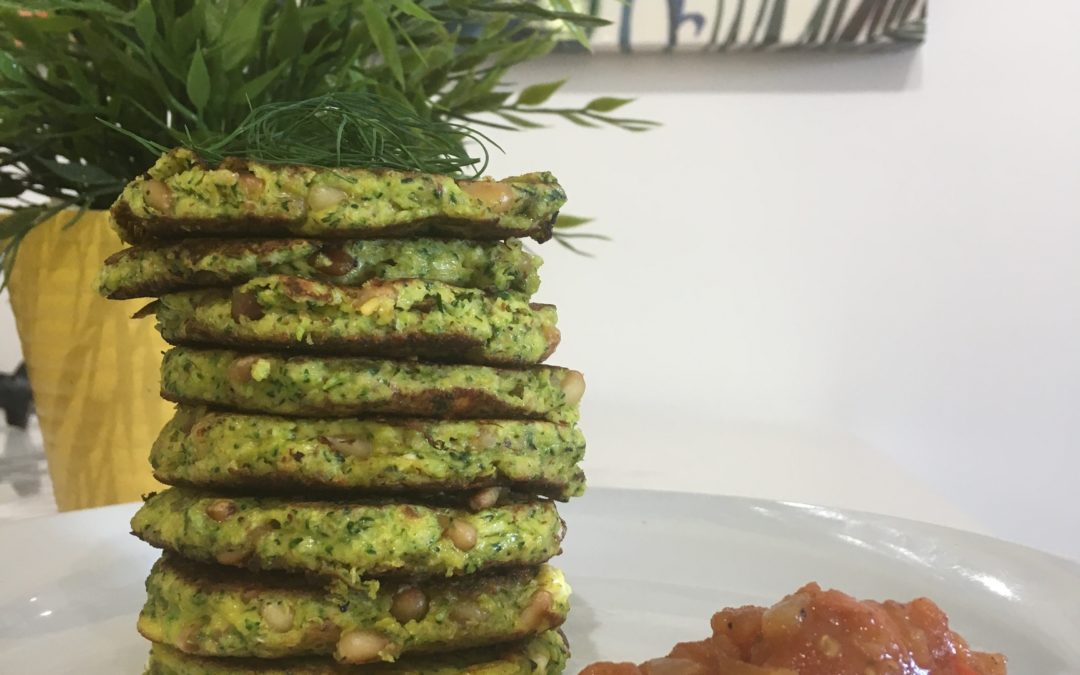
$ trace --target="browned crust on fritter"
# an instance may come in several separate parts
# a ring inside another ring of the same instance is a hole
[[[157,549],[194,563],[215,564],[215,559],[205,551],[191,550],[179,546],[171,545],[147,532],[133,532],[132,535]],[[415,581],[458,578],[465,575],[464,570],[457,570],[450,573],[430,573],[430,575],[417,575],[407,569],[391,569],[377,567],[364,572],[363,579],[382,579],[392,581],[406,579]],[[539,561],[526,563],[520,562],[503,562],[491,561],[477,568],[469,574],[510,570],[517,571],[528,565],[537,565],[548,562],[553,557],[562,553],[562,549]],[[261,567],[257,558],[253,555],[238,565],[228,565],[227,567],[243,569],[253,572],[279,572],[274,568]],[[295,500],[288,503],[289,507],[296,508],[323,505],[328,509],[332,509],[334,505],[349,502],[320,502],[313,504],[311,500]],[[500,509],[519,511],[533,508],[530,503],[502,504]],[[566,521],[559,515],[558,541],[562,542],[566,535]],[[286,573],[298,573],[313,578],[319,578],[318,573],[305,570],[291,569]],[[461,504],[449,503],[450,507],[461,508]],[[431,501],[437,502],[437,498]]]
[[[112,208],[112,214],[123,240],[131,244],[205,236],[214,237],[293,237],[304,234],[297,231],[304,219],[247,215],[242,218],[184,218],[153,216],[142,218],[135,215],[126,201],[119,201]],[[550,217],[537,222],[527,230],[500,226],[497,219],[475,220],[434,217],[373,229],[349,228],[321,233],[318,238],[335,239],[378,239],[423,236],[492,240],[514,237],[531,237],[541,244],[551,238],[554,225],[558,216],[557,212]]]
[[[327,592],[326,584],[314,578],[305,578],[301,575],[231,570],[219,566],[207,565],[182,559],[166,553],[162,560],[176,574],[192,585],[206,592],[234,593],[249,598],[257,598],[261,591],[304,594]],[[437,584],[442,589],[450,587],[462,595],[482,593],[496,585],[525,584],[535,576],[536,567],[517,567],[504,570],[483,572],[459,577],[431,579],[431,583]],[[465,636],[452,642],[435,642],[411,648],[408,653],[420,655],[485,647],[493,644],[526,638],[531,632],[519,630],[503,636],[497,642],[490,639],[469,639]],[[318,651],[328,651],[339,638],[335,630],[321,634],[320,644],[314,645],[315,649],[304,649],[309,654]],[[382,582],[396,581],[402,585],[423,585],[425,581],[401,578]],[[548,613],[547,618],[555,629],[566,619]],[[334,602],[334,594],[329,594],[326,602]]]
[[[388,417],[420,417],[458,419],[478,419],[487,418],[510,419],[546,419],[546,415],[521,407],[508,405],[482,389],[453,388],[445,390],[434,390],[411,396],[398,395],[392,401],[380,402],[357,402],[349,404],[327,404],[322,406],[306,408],[288,415],[300,417],[348,417],[356,415],[384,415]],[[215,401],[177,396],[162,390],[161,397],[171,402],[192,405],[206,405],[224,410],[273,414],[275,412],[260,408],[225,404]]]
[[[203,238],[184,241],[157,241],[123,249],[109,256],[104,262],[105,266],[121,263],[126,259],[147,251],[175,248],[177,256],[186,259],[197,259],[213,253],[231,256],[246,254],[264,258],[278,250],[306,244],[312,240],[294,237],[287,239],[239,239]],[[251,277],[241,273],[229,275],[221,272],[199,277],[197,273],[189,280],[174,275],[164,276],[138,283],[130,283],[106,296],[110,299],[120,300],[141,297],[155,297],[163,294],[216,286],[229,286],[247,281]]]
[[[301,476],[292,477],[255,475],[232,467],[227,474],[216,479],[184,480],[159,471],[154,472],[155,479],[164,484],[180,487],[230,491],[247,494],[270,495],[302,494],[312,498],[339,498],[344,496],[375,497],[382,495],[397,497],[414,497],[419,499],[442,492],[472,490],[489,487],[508,488],[521,493],[537,495],[561,502],[569,501],[568,483],[537,479],[525,481],[514,481],[502,479],[498,477],[471,481],[459,480],[432,481],[422,485],[395,486],[381,485],[377,489],[334,484],[305,478]],[[583,472],[578,466],[575,478],[583,480]]]
[[[331,579],[317,575],[273,570],[248,569],[202,562],[185,557],[177,552],[164,549],[162,560],[171,570],[192,584],[208,590],[222,590],[227,592],[252,593],[268,590],[308,593],[324,590]],[[461,592],[468,592],[490,588],[492,584],[503,585],[526,582],[534,576],[537,565],[512,565],[503,564],[484,568],[476,573],[451,577],[438,576],[417,578],[405,574],[387,575],[372,577],[403,584],[413,581],[433,583],[441,587],[451,587]],[[157,548],[163,548],[151,542],[146,542]]]
[[[291,354],[334,356],[357,356],[399,359],[417,358],[438,363],[458,363],[510,367],[542,363],[554,352],[560,342],[558,334],[548,335],[548,347],[538,359],[497,358],[486,352],[485,341],[458,333],[369,336],[356,336],[327,338],[310,332],[302,342],[289,335],[268,336],[257,339],[250,339],[214,330],[189,320],[185,324],[183,337],[162,334],[170,345],[200,347],[210,346],[230,348],[240,351],[257,351],[272,349]]]
[[[370,495],[351,499],[344,499],[339,496],[321,499],[312,495],[295,496],[281,500],[285,508],[304,509],[323,509],[329,511],[337,511],[347,507],[360,507],[380,509],[396,508],[400,507],[411,516],[414,508],[434,509],[447,508],[458,510],[470,510],[468,504],[468,496],[451,491],[446,491],[431,495],[427,498],[409,499],[400,495],[387,500]],[[540,499],[521,490],[510,493],[496,508],[506,512],[528,511],[538,504],[554,506],[549,500]],[[200,487],[194,491],[194,498],[203,498],[220,496],[215,491]]]
[[[562,337],[557,329],[545,330],[543,336],[547,343],[544,351],[538,359],[492,356],[486,349],[486,342],[464,332],[447,331],[438,333],[423,332],[419,329],[404,333],[373,335],[326,336],[315,330],[307,333],[304,340],[297,340],[295,335],[287,332],[255,338],[234,333],[216,326],[209,326],[193,317],[187,319],[176,335],[159,326],[166,341],[173,345],[226,347],[244,351],[271,349],[297,354],[380,357],[397,359],[418,358],[434,362],[459,363],[499,366],[520,366],[541,363],[555,351]],[[373,290],[406,286],[411,281],[406,279],[372,279],[362,287],[344,287],[295,276],[278,276],[285,295],[294,302],[329,302],[333,288],[356,302],[363,302]],[[534,313],[553,308],[549,304],[529,303]],[[415,314],[422,311],[415,307],[407,311]]]
[[[134,213],[127,201],[119,200],[111,209],[112,216],[125,242],[132,244],[142,244],[165,240],[177,240],[202,235],[218,237],[266,234],[270,236],[288,235],[290,225],[294,227],[304,222],[302,218],[270,217],[252,214],[245,215],[243,220],[222,218],[181,218],[154,216],[141,218]]]
[[[269,668],[276,670],[291,671],[295,670],[305,675],[323,674],[328,675],[377,675],[392,666],[378,663],[354,665],[340,663],[328,656],[309,656],[274,659],[262,659],[250,657],[214,657],[183,653],[171,646],[158,644],[158,648],[163,647],[176,654],[181,654],[184,660],[204,667],[212,665],[219,668],[227,666],[232,675],[261,675]],[[491,663],[511,658],[519,654],[531,637],[508,642],[456,651],[455,658],[478,664],[464,668],[462,672],[472,672],[478,668],[485,668]],[[556,629],[565,649],[569,647],[562,631]],[[409,665],[410,659],[407,654],[395,666]]]
[[[338,493],[321,495],[304,493],[300,494],[295,493],[283,495],[289,504],[296,506],[303,505],[320,505],[329,509],[351,506],[379,507],[384,506],[415,506],[427,508],[447,508],[461,510],[470,510],[470,494],[457,491],[447,490],[420,495],[384,494],[359,494],[346,497]],[[508,492],[501,498],[499,508],[527,508],[536,502],[550,502],[527,491],[513,490]],[[243,490],[237,491],[227,489],[220,491],[200,485],[192,487],[192,491],[202,496],[216,497],[222,494],[239,498],[258,496],[273,496],[265,494],[252,494]],[[144,497],[144,501],[159,493],[155,492]]]
[[[171,345],[197,347],[214,346],[245,351],[276,350],[291,354],[343,356],[364,356],[399,359],[415,357],[434,362],[452,362],[493,365],[517,365],[525,362],[504,361],[485,359],[483,352],[484,342],[466,336],[449,334],[416,336],[391,335],[383,337],[364,336],[326,339],[314,334],[306,336],[312,343],[298,341],[287,335],[250,340],[233,335],[219,333],[188,322],[185,328],[186,335],[181,338],[165,336],[166,341]]]
[[[183,282],[173,279],[165,280],[158,280],[130,284],[104,296],[108,299],[120,300],[157,297],[166,293],[187,290],[192,290],[202,287],[196,282]],[[235,282],[237,279],[228,279],[224,283]]]
[[[329,579],[315,576],[276,571],[261,571],[253,572],[234,567],[200,562],[170,551],[164,551],[159,564],[182,578],[186,582],[208,590],[236,591],[241,592],[248,591],[255,592],[272,590],[282,592],[296,591],[303,593],[324,591]]]
[[[180,256],[192,258],[200,258],[213,253],[230,255],[247,254],[265,256],[284,248],[316,242],[323,243],[318,241],[300,237],[267,239],[259,238],[230,239],[218,238],[203,238],[178,241],[156,241],[126,248],[112,254],[105,260],[105,264],[115,264],[140,253],[165,249],[175,249]]]
[[[160,304],[160,300],[153,300],[132,314],[131,319],[136,320],[148,317],[154,315],[157,311]]]
[[[445,479],[441,481],[432,479],[429,483],[404,486],[392,486],[384,484],[371,488],[310,478],[301,473],[281,474],[269,476],[254,473],[235,466],[229,468],[227,475],[193,481],[180,478],[159,469],[154,472],[154,477],[163,484],[196,489],[207,489],[213,491],[235,491],[239,494],[278,495],[303,495],[307,498],[328,500],[376,498],[383,495],[400,500],[417,500],[427,503],[448,493],[460,495],[467,491],[489,487],[507,488],[513,493],[521,495],[537,495],[562,502],[569,501],[568,487],[572,482],[584,482],[585,474],[578,463],[573,468],[573,475],[564,481],[545,480],[537,475],[525,480],[512,480],[502,475],[470,481]],[[432,421],[415,418],[401,419],[370,417],[371,422],[393,425],[427,434],[426,430]],[[496,424],[501,420],[491,419],[477,419],[478,424]],[[206,409],[205,416],[212,416],[220,413],[219,409]],[[458,506],[464,506],[467,502],[459,502]],[[190,425],[183,433],[190,432]],[[268,415],[257,415],[267,419]]]
[[[376,579],[388,581],[437,581],[453,579],[471,579],[478,575],[495,574],[508,570],[513,571],[522,569],[524,563],[499,561],[492,561],[476,568],[476,571],[465,574],[458,572],[449,577],[444,573],[435,573],[424,575],[418,575],[407,570],[378,570],[372,573],[363,575],[363,579]],[[148,545],[172,556],[190,556],[190,551],[179,550],[149,536],[135,534],[135,536]],[[277,571],[261,567],[254,563],[254,558],[239,565],[220,566],[241,570],[246,574],[256,573],[261,574]],[[313,583],[320,583],[320,575],[304,570],[290,570],[289,575],[307,578]],[[208,556],[204,558],[184,558],[194,563],[215,564],[215,560]],[[561,547],[552,556],[536,563],[541,564],[562,553]]]

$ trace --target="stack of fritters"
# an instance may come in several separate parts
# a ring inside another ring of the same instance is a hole
[[[530,303],[540,263],[514,236],[546,240],[566,196],[550,174],[532,174],[497,182],[390,171],[273,166],[235,159],[210,167],[186,150],[165,154],[148,173],[129,184],[112,210],[117,229],[132,247],[106,260],[99,287],[108,298],[157,297],[141,314],[155,313],[162,336],[174,346],[163,358],[161,394],[179,405],[150,452],[155,476],[172,487],[149,498],[131,522],[136,536],[165,551],[147,581],[148,599],[138,629],[153,642],[149,674],[236,673],[486,673],[560,673],[568,654],[559,626],[567,614],[569,589],[560,572],[545,562],[560,551],[564,527],[553,503],[582,493],[584,440],[575,423],[585,381],[577,371],[541,365],[559,343],[555,307]]]

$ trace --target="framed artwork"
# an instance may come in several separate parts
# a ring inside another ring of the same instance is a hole
[[[578,0],[575,8],[609,20],[612,24],[590,30],[590,36],[595,52],[617,51],[626,53],[640,51],[696,51],[717,52],[803,50],[880,50],[916,46],[925,39],[928,0]]]

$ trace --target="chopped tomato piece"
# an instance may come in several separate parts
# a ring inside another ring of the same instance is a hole
[[[641,672],[637,665],[629,662],[599,662],[588,666],[581,671],[581,675],[641,675]]]
[[[824,590],[812,582],[768,608],[750,606],[720,610],[711,620],[713,635],[704,641],[678,643],[668,656],[640,664],[595,664],[582,672],[592,675],[897,675],[915,673],[930,675],[1006,675],[1005,657],[971,650],[963,638],[949,628],[947,615],[929,599],[919,598],[908,603],[861,601],[835,590]]]

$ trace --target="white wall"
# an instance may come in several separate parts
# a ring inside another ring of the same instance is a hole
[[[783,497],[822,496],[807,481],[844,481],[837,462],[864,462],[857,473],[864,506],[912,515],[911,499],[947,500],[993,534],[1080,557],[1080,509],[1074,497],[1080,466],[1080,212],[1075,191],[1080,183],[1080,41],[1080,4],[1066,0],[1038,3],[1021,22],[1017,2],[941,2],[932,3],[929,42],[917,53],[865,56],[650,57],[554,60],[520,74],[523,83],[573,75],[563,104],[598,94],[634,94],[641,100],[626,112],[663,121],[663,129],[640,135],[566,127],[499,137],[508,155],[496,160],[497,173],[550,167],[571,193],[569,212],[592,215],[617,241],[593,246],[600,256],[586,261],[547,245],[543,298],[559,302],[565,341],[555,359],[587,370],[591,476],[597,481]],[[914,477],[933,494],[894,495],[892,474],[872,476],[873,466],[896,467],[897,479]],[[765,469],[748,458],[763,454],[774,466]]]
[[[1080,2],[1047,0],[1021,21],[1018,2],[939,2],[931,5],[930,40],[918,53],[867,56],[623,57],[554,59],[520,73],[523,83],[574,76],[558,103],[583,101],[596,94],[632,94],[641,100],[626,112],[663,121],[665,127],[642,136],[572,127],[498,136],[508,154],[494,161],[495,174],[549,167],[572,195],[568,212],[598,217],[595,229],[616,237],[588,261],[547,244],[543,300],[558,302],[565,338],[555,361],[585,369],[590,382],[584,421],[590,440],[589,470],[594,483],[685,489],[823,501],[850,502],[862,507],[953,522],[1080,558],[1080,507],[1073,498],[1080,462],[1080,277],[1080,219],[1075,194],[1079,179]],[[8,329],[0,339],[6,361],[14,341]],[[971,518],[944,515],[945,504]]]

